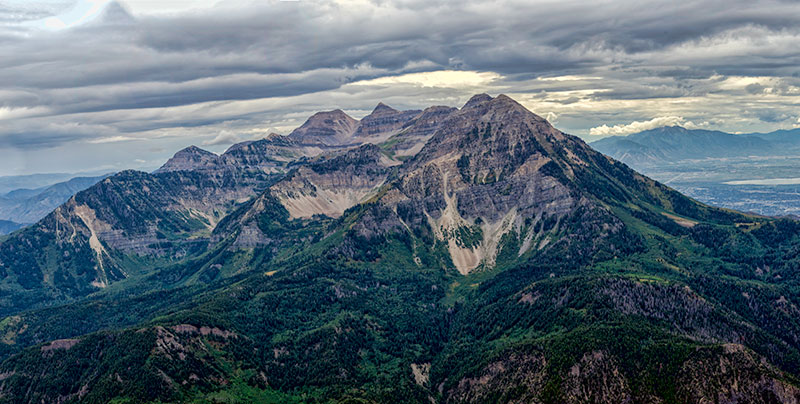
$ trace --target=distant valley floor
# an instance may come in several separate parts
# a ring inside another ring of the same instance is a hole
[[[797,181],[800,177],[800,157],[762,157],[718,158],[699,160],[684,160],[661,166],[633,166],[633,168],[701,202],[715,206],[772,216],[800,215],[800,185]]]

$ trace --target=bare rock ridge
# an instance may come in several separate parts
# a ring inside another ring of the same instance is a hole
[[[283,171],[288,163],[302,157],[315,156],[327,150],[326,146],[322,144],[310,145],[302,145],[289,138],[273,133],[260,140],[243,142],[233,145],[220,156],[192,145],[178,152],[153,174],[183,171],[211,172],[234,171],[246,171],[271,173]]]
[[[190,146],[178,152],[154,173],[182,171],[213,171],[245,169],[269,173],[285,171],[290,162],[303,157],[310,157],[363,144],[379,144],[392,154],[402,157],[408,157],[419,151],[445,117],[458,109],[449,107],[437,106],[421,111],[417,110],[399,111],[380,102],[370,114],[359,121],[339,109],[316,113],[307,119],[305,123],[286,136],[273,133],[263,139],[235,144],[219,156],[196,146]]]
[[[441,106],[434,106],[427,108],[411,120],[404,124],[399,132],[389,137],[386,141],[381,144],[384,149],[398,157],[403,158],[410,157],[418,153],[431,137],[446,117],[459,110],[457,108]]]
[[[311,116],[304,124],[293,131],[288,135],[289,139],[296,141],[301,144],[335,146],[351,144],[352,140],[352,135],[355,131],[358,125],[359,121],[351,117],[339,109],[326,112],[319,112]]]
[[[419,115],[421,111],[417,110],[401,111],[396,110],[380,102],[370,114],[362,118],[354,134],[355,138],[362,142],[376,143],[387,139],[398,132],[404,125]]]
[[[218,166],[218,156],[214,153],[207,151],[193,145],[179,151],[155,172],[183,171],[200,170]]]
[[[379,103],[370,114],[359,121],[351,117],[339,109],[314,114],[302,125],[290,133],[287,137],[300,144],[311,146],[351,146],[366,143],[379,143],[398,133],[402,128],[415,118],[419,116],[422,111],[417,110],[399,111],[383,103]]]

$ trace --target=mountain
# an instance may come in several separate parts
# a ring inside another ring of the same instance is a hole
[[[122,172],[74,196],[37,223],[0,245],[0,278],[5,278],[0,287],[4,294],[0,299],[0,315],[20,308],[61,303],[85,296],[135,274],[144,274],[161,265],[181,259],[192,252],[204,249],[213,229],[222,218],[291,168],[295,162],[328,152],[340,152],[350,146],[334,146],[308,141],[300,142],[295,137],[272,134],[263,139],[234,144],[220,156],[193,146],[179,151],[153,174],[131,171]],[[315,195],[310,198],[335,210],[340,210],[332,205],[354,204],[359,201],[357,196],[339,195],[345,200],[325,201]],[[428,125],[413,136],[424,138],[433,128]],[[377,115],[386,116],[388,107],[378,107]],[[330,126],[338,127],[339,122],[329,121]],[[23,251],[33,246],[35,251]],[[318,114],[308,120],[315,121]]]
[[[25,225],[5,220],[0,220],[0,235],[3,235],[8,234],[23,227]]]
[[[77,177],[38,189],[20,189],[14,190],[0,197],[0,219],[10,220],[22,223],[34,223],[43,218],[54,209],[65,202],[74,194],[95,184],[109,175],[92,177]]]
[[[52,173],[50,174],[35,174],[15,176],[4,176],[0,177],[0,194],[4,194],[19,189],[37,189],[46,187],[57,183],[66,181],[77,176],[76,174],[62,173]]]
[[[290,133],[287,138],[302,145],[335,147],[359,145],[367,143],[379,144],[411,125],[412,121],[416,119],[424,119],[429,120],[442,112],[440,108],[438,111],[429,111],[425,114],[418,110],[399,111],[383,103],[379,103],[370,114],[359,120],[354,119],[339,109],[314,114],[302,125]],[[430,135],[432,127],[417,129]]]
[[[191,146],[178,152],[153,174],[172,172],[206,172],[221,175],[227,172],[233,172],[240,171],[254,175],[274,173],[283,171],[287,164],[301,157],[317,155],[328,148],[323,144],[316,144],[306,145],[298,143],[289,138],[275,134],[271,134],[265,138],[255,141],[244,142],[233,145],[222,154],[218,155],[195,146]]]
[[[649,130],[626,136],[613,136],[590,143],[595,149],[614,158],[637,167],[657,165],[683,160],[722,157],[737,157],[753,155],[784,155],[791,152],[784,147],[785,143],[777,142],[779,135],[773,136],[768,134],[750,135],[736,135],[717,131],[699,130],[690,130],[676,126],[672,126]],[[793,142],[793,147],[800,147],[800,142]]]
[[[743,136],[758,137],[764,139],[772,144],[793,149],[800,147],[800,128],[789,130],[782,130],[766,133],[757,133],[747,134]]]
[[[380,102],[370,114],[361,119],[358,126],[353,135],[357,139],[362,142],[376,143],[385,140],[390,136],[399,131],[403,126],[421,113],[421,111],[417,110],[399,111]]]
[[[0,323],[0,402],[251,402],[620,403],[797,402],[800,396],[800,315],[797,271],[800,225],[795,221],[761,217],[704,206],[600,153],[576,137],[563,133],[507,96],[481,95],[434,118],[387,124],[382,140],[290,160],[266,180],[245,175],[264,165],[252,163],[220,179],[219,159],[195,150],[173,162],[184,169],[153,173],[122,172],[79,194],[40,223],[0,243],[0,284],[15,296],[2,302],[5,317]],[[117,280],[88,294],[22,306],[15,301],[59,290],[65,273],[82,282],[97,281],[98,268]],[[162,240],[172,247],[142,243],[137,253],[120,256],[135,234],[164,233],[168,224],[175,229]],[[393,138],[414,133],[425,146],[401,159],[391,149]],[[226,207],[196,228],[189,218],[214,206]],[[71,250],[81,243],[95,250]],[[31,277],[37,267],[44,276]]]
[[[352,135],[355,131],[359,122],[342,111],[338,109],[337,110],[326,112],[320,112],[313,115],[301,126],[290,133],[288,137],[302,144],[322,144],[330,146],[345,145],[350,143]]]
[[[0,245],[0,291],[0,314],[22,308],[57,304],[87,295],[133,275],[146,273],[154,267],[181,259],[192,251],[205,248],[206,241],[217,222],[235,207],[266,187],[286,160],[285,152],[299,153],[303,150],[288,149],[281,139],[270,138],[233,147],[221,156],[192,147],[180,151],[162,167],[151,174],[129,170],[118,173],[75,195],[37,223],[13,235]]]
[[[398,158],[407,158],[416,155],[432,136],[441,123],[451,114],[457,110],[456,108],[441,106],[434,106],[425,109],[411,120],[405,123],[397,134],[391,134],[384,142],[380,143],[382,148]]]

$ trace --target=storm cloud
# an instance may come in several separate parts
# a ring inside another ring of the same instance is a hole
[[[400,108],[420,108],[433,104],[460,106],[473,92],[508,93],[542,116],[557,116],[560,129],[580,135],[622,133],[638,122],[692,122],[695,126],[734,131],[764,131],[795,126],[800,122],[800,5],[794,1],[485,1],[351,0],[329,1],[227,1],[208,7],[165,13],[137,7],[137,3],[105,3],[96,15],[71,25],[59,17],[79,10],[84,2],[53,0],[32,3],[17,1],[0,3],[0,153],[13,157],[0,164],[0,173],[90,169],[76,164],[49,160],[60,167],[40,167],[52,153],[93,153],[95,165],[152,166],[182,145],[203,144],[224,149],[230,142],[263,136],[272,131],[285,133],[315,111],[340,107],[357,117],[368,112],[379,100]],[[136,143],[141,155],[128,157],[114,150],[121,142]]]

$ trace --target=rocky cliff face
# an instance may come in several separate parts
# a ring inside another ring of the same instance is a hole
[[[275,220],[286,223],[294,219],[309,219],[320,216],[338,218],[348,209],[366,201],[377,194],[398,162],[390,159],[375,145],[368,144],[348,150],[329,154],[310,159],[298,161],[288,174],[255,199],[247,208],[237,213],[238,220],[228,220],[216,230],[218,239],[237,232],[235,246],[252,248],[253,246],[271,244],[278,241],[270,235],[269,223]]]
[[[379,143],[387,139],[401,130],[404,125],[419,115],[421,111],[415,110],[399,111],[380,102],[370,114],[361,119],[357,128],[353,135],[356,140],[360,143]]]
[[[196,146],[191,146],[179,151],[155,172],[191,171],[196,170],[210,170],[216,168],[218,164],[218,156],[211,152],[202,149]]]
[[[376,193],[384,183],[389,173],[389,167],[398,164],[384,155],[377,146],[369,144],[357,148],[321,157],[299,165],[297,169],[269,189],[287,210],[292,218],[300,218],[321,215],[337,218],[346,210],[365,201]]]
[[[250,175],[261,173],[275,173],[283,171],[290,162],[303,157],[315,156],[328,150],[336,150],[323,144],[305,145],[299,143],[290,138],[275,134],[271,134],[264,139],[239,143],[232,146],[221,155],[217,155],[194,146],[189,147],[178,152],[160,168],[154,172],[155,174],[171,172],[205,172],[220,176],[226,173],[246,173]]]
[[[800,390],[786,381],[782,375],[751,351],[740,345],[728,344],[720,346],[699,349],[683,362],[678,373],[666,376],[676,379],[678,402],[690,404],[715,403],[725,404],[742,403],[795,403],[800,397]],[[532,403],[554,402],[553,397],[548,397],[546,382],[555,379],[548,373],[553,371],[542,354],[513,352],[486,365],[473,375],[463,378],[446,395],[448,403],[481,403],[485,402]],[[559,389],[562,393],[556,402],[573,404],[586,403],[665,403],[663,399],[646,391],[633,391],[632,382],[620,367],[619,359],[602,350],[585,353],[562,374],[556,378],[562,381]]]
[[[321,145],[332,146],[349,145],[353,143],[352,136],[357,128],[359,121],[349,116],[341,110],[337,110],[325,112],[320,112],[313,115],[301,126],[290,133],[288,137],[297,142],[304,145]]]
[[[10,397],[19,397],[28,394],[30,399],[16,402],[68,403],[73,402],[110,402],[114,397],[126,395],[130,385],[147,385],[136,401],[142,402],[159,401],[183,401],[182,397],[192,390],[204,390],[234,376],[225,370],[227,361],[249,360],[241,355],[221,352],[228,350],[243,352],[249,345],[248,341],[235,333],[215,327],[179,324],[168,327],[158,326],[78,339],[65,339],[54,341],[28,353],[6,364],[13,371],[0,371],[0,380],[5,382],[0,388],[0,400]],[[64,388],[48,391],[37,387],[36,369],[45,364],[55,365],[42,375],[54,384]],[[97,370],[88,378],[73,370],[82,366],[91,366]],[[259,382],[266,388],[266,379]],[[77,386],[76,390],[65,386]],[[210,355],[212,349],[217,355]]]
[[[418,153],[427,142],[433,135],[436,130],[446,117],[458,110],[457,108],[437,106],[427,108],[411,120],[404,124],[402,128],[398,134],[392,136],[381,144],[383,148],[398,157],[410,157]]]

